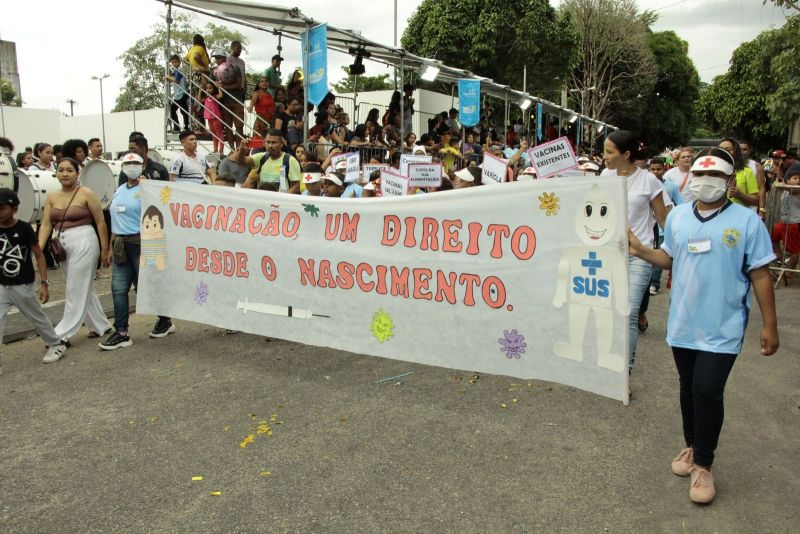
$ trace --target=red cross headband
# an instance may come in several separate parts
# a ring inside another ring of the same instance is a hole
[[[711,155],[707,156],[702,156],[696,159],[691,167],[690,172],[717,171],[721,172],[727,176],[734,174],[734,169],[732,164],[724,159]]]
[[[303,179],[304,183],[315,183],[320,181],[323,174],[319,173],[306,173],[303,175]]]

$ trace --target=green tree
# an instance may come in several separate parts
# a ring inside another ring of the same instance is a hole
[[[763,0],[763,5],[766,5],[768,3],[772,3],[779,7],[788,8],[792,9],[796,11],[800,12],[800,3],[796,0]]]
[[[482,0],[423,0],[411,18],[401,40],[402,47],[417,55],[440,60],[447,65],[464,69],[515,88],[522,88],[523,66],[528,65],[528,91],[538,94],[561,87],[577,61],[577,36],[567,15],[561,15],[545,0],[506,0],[502,2],[486,2]]]
[[[122,111],[134,109],[146,109],[164,106],[164,78],[165,70],[164,45],[166,41],[166,24],[162,22],[155,25],[146,37],[141,38],[120,56],[126,71],[125,80],[112,111]],[[197,33],[203,35],[209,53],[215,48],[228,49],[231,42],[238,39],[245,47],[248,41],[240,32],[210,23],[201,28],[195,25],[193,16],[183,13],[173,14],[170,52],[183,57],[191,46],[193,35]]]
[[[733,53],[729,69],[725,74],[715,77],[712,84],[701,94],[698,104],[698,111],[710,129],[748,139],[761,149],[782,145],[790,122],[797,118],[800,101],[800,66],[796,65],[797,43],[800,38],[800,16],[790,17],[783,28],[760,33],[754,40],[742,44]]]
[[[390,74],[382,74],[384,75],[370,76],[358,75],[358,92],[364,92],[393,89],[394,85],[389,79]],[[343,66],[341,67],[345,74],[345,78],[336,83],[332,84],[333,89],[338,93],[353,93],[355,86],[355,80],[356,76],[350,75],[348,67]]]
[[[561,6],[562,11],[571,15],[580,37],[580,62],[572,73],[569,84],[570,94],[574,106],[586,115],[601,120],[623,125],[638,122],[642,117],[647,99],[654,87],[657,68],[650,44],[648,25],[656,19],[651,12],[639,13],[634,0],[565,0]]]
[[[683,145],[687,144],[694,128],[694,104],[699,95],[699,76],[688,54],[688,44],[671,31],[650,33],[648,42],[655,59],[657,71],[655,84],[648,96],[644,98],[646,112],[631,127],[641,133],[642,138],[652,151],[659,151],[665,147]]]
[[[16,90],[13,84],[9,81],[4,79],[0,79],[0,94],[2,97],[2,101],[3,105],[20,107],[21,103],[19,99],[18,99]]]

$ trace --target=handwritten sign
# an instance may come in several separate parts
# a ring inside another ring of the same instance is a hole
[[[507,160],[500,159],[488,153],[484,153],[484,159],[482,167],[482,183],[486,185],[505,182],[507,178]]]
[[[333,168],[335,169],[338,162],[342,160],[346,160],[345,182],[358,182],[360,175],[360,156],[358,152],[353,152],[351,153],[346,153],[335,156],[331,160]]]
[[[373,164],[369,163],[363,165],[363,178],[362,183],[367,183],[372,173],[376,171],[387,170],[391,167],[387,164]]]
[[[408,165],[409,171],[410,187],[440,187],[442,180],[442,163],[412,163]]]
[[[545,178],[556,175],[561,172],[576,168],[578,165],[577,159],[570,143],[566,137],[562,137],[553,141],[536,146],[532,148],[528,151],[532,165],[536,170],[539,178]]]
[[[400,175],[408,177],[408,165],[412,163],[430,163],[433,161],[433,157],[429,155],[411,154],[402,154],[400,157],[400,168],[399,166]]]
[[[408,194],[409,184],[409,180],[408,178],[387,170],[381,170],[381,191],[383,196],[404,196]]]

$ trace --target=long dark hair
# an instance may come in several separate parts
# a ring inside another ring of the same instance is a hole
[[[193,45],[198,45],[202,46],[203,49],[206,50],[206,45],[203,36],[199,34],[195,34],[193,37],[192,41]]]
[[[728,154],[732,156],[734,169],[737,172],[743,169],[745,165],[744,157],[742,153],[740,144],[738,140],[734,138],[730,137],[726,137],[721,139],[719,144],[724,142],[728,142],[732,144],[733,148],[733,154]]]

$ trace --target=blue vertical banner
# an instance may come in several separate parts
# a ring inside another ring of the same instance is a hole
[[[543,140],[543,103],[537,103],[536,112],[536,137],[538,143]]]
[[[467,127],[471,127],[477,125],[480,119],[480,81],[471,79],[458,79],[459,113],[460,122]]]
[[[306,55],[306,36],[305,32],[301,34],[301,48],[303,55],[303,64],[304,72],[308,78],[308,101],[317,106],[324,98],[328,92],[327,73],[327,24],[322,24],[310,29],[310,36],[308,40],[308,51]]]

